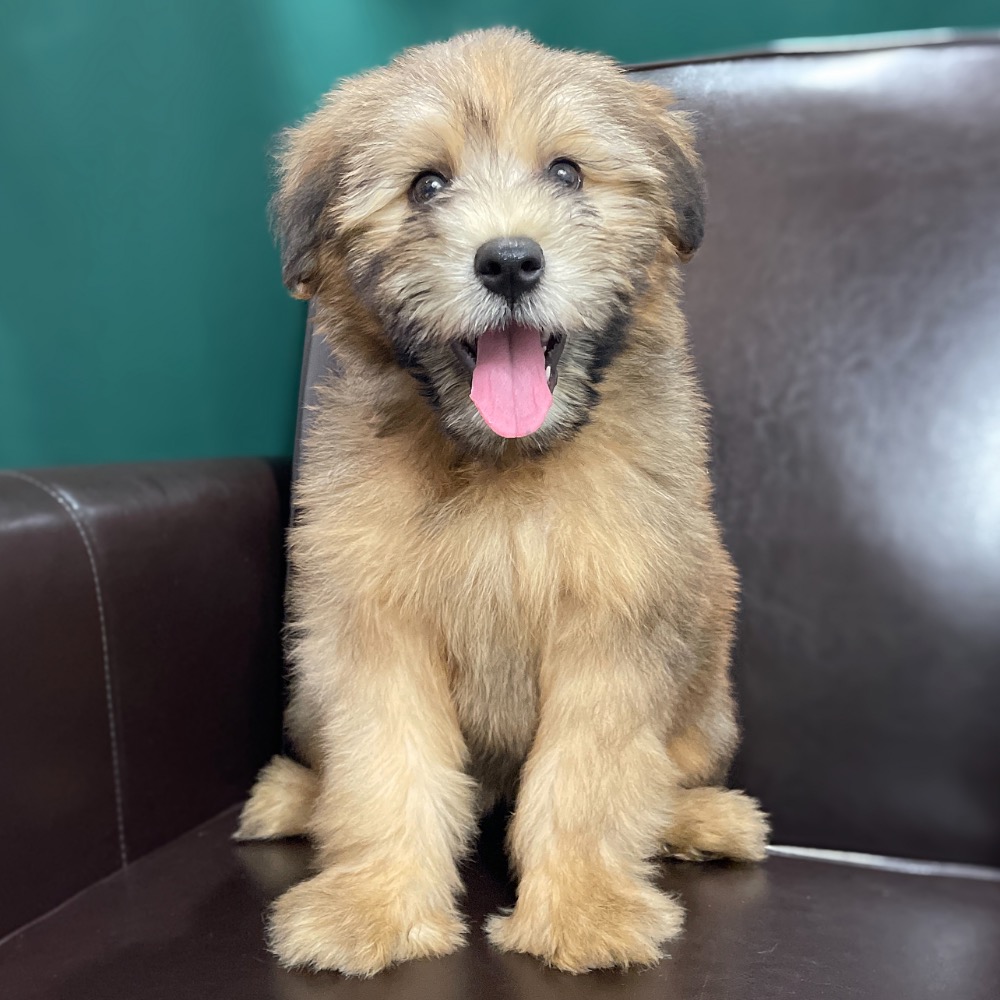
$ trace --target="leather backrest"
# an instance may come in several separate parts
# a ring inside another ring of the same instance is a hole
[[[743,604],[734,664],[746,735],[732,780],[760,795],[773,814],[777,842],[981,863],[1000,863],[1000,149],[1000,43],[994,40],[878,50],[711,60],[636,72],[672,89],[697,118],[710,195],[707,238],[688,271],[686,310],[700,372],[713,409],[717,503],[728,544],[743,577]],[[307,352],[303,399],[329,363],[318,336]]]
[[[1000,48],[996,42],[711,62],[652,71],[649,77],[674,89],[698,118],[710,194],[708,233],[688,272],[686,309],[698,362],[714,413],[715,479],[726,538],[743,578],[743,606],[735,662],[746,735],[733,780],[757,791],[774,814],[776,838],[786,843],[987,863],[1000,861]]]

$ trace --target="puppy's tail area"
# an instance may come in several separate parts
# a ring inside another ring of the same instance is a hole
[[[236,841],[263,840],[305,836],[319,790],[319,779],[314,771],[297,763],[290,758],[278,755],[274,757],[261,771],[241,812],[237,829],[233,836]]]
[[[757,800],[741,791],[706,786],[677,790],[670,826],[663,837],[665,855],[693,861],[723,858],[744,862],[764,860],[770,829],[768,818],[761,808]]]

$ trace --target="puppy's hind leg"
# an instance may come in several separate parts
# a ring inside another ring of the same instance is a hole
[[[726,770],[737,742],[737,731],[729,686],[725,679],[727,650],[721,647],[717,651],[716,676],[719,681],[704,707],[702,717],[669,741],[667,750],[680,775],[680,787],[674,792],[670,817],[662,836],[663,854],[684,860],[699,861],[722,858],[742,862],[761,861],[765,856],[770,830],[768,819],[757,800],[741,791],[730,790],[718,784]]]
[[[719,787],[706,786],[693,788],[681,788],[676,791],[672,814],[663,838],[665,855],[699,862],[713,857],[745,862],[762,860],[765,856],[769,832],[769,823],[757,800],[743,792]]]
[[[278,754],[261,771],[241,812],[237,829],[233,836],[234,840],[245,841],[286,838],[306,835],[319,791],[319,781],[316,772]]]

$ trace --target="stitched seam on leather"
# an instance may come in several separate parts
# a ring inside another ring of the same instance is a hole
[[[23,480],[43,491],[60,505],[70,517],[84,545],[88,559],[97,602],[102,651],[104,681],[112,759],[112,768],[119,853],[122,867],[127,867],[128,861],[125,832],[123,794],[114,700],[104,602],[95,553],[78,507],[70,497],[56,487],[51,487],[30,475],[19,471],[7,470],[0,474]]]

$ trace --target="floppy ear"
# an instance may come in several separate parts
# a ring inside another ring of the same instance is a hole
[[[319,249],[334,233],[328,210],[339,185],[340,169],[339,157],[332,151],[301,150],[298,146],[306,144],[303,131],[292,129],[285,133],[281,151],[278,156],[280,185],[270,204],[271,226],[280,247],[283,282],[295,298],[308,299],[314,294],[319,265]]]
[[[663,174],[674,218],[669,230],[669,237],[682,261],[690,259],[701,244],[704,233],[706,209],[706,190],[701,164],[694,147],[694,132],[685,114],[668,110],[673,98],[669,92],[654,84],[641,83],[633,85],[640,91],[652,129],[651,136],[660,170]]]
[[[676,221],[672,238],[681,260],[688,261],[700,245],[704,235],[706,208],[706,192],[704,178],[700,163],[693,154],[693,149],[688,153],[677,143],[668,137],[666,141],[666,154],[669,165],[669,176],[668,183]]]

